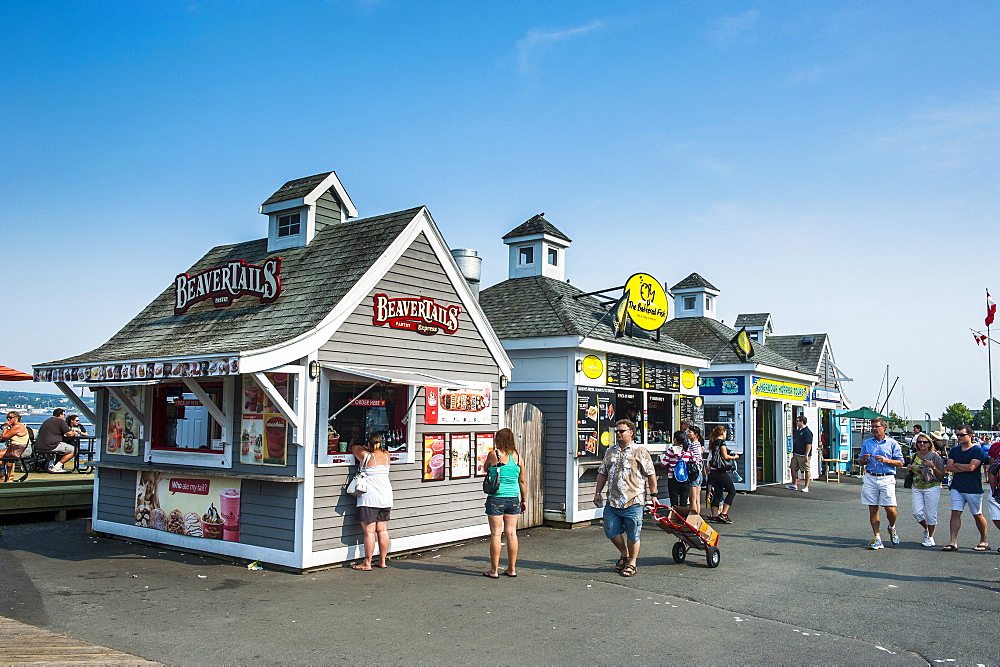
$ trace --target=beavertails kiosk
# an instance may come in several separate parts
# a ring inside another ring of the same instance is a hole
[[[393,458],[392,551],[404,551],[488,534],[482,513],[481,468],[501,419],[502,393],[512,366],[426,207],[361,219],[335,172],[287,182],[259,207],[268,220],[267,238],[210,249],[110,340],[93,351],[33,367],[36,381],[54,382],[98,428],[100,454],[95,477],[93,527],[99,533],[266,563],[301,572],[363,556],[354,498],[343,492],[355,464],[348,445],[380,432]],[[87,386],[97,395],[95,412],[80,403],[69,383]]]

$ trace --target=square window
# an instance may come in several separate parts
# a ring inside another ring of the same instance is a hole
[[[278,216],[277,233],[278,238],[298,235],[300,232],[300,213],[295,213],[291,214]]]
[[[552,266],[557,266],[558,254],[557,250],[550,248],[548,251],[548,264]]]
[[[705,306],[707,310],[711,310],[713,306],[713,300],[711,296],[706,296],[705,301]]]
[[[519,249],[519,265],[530,265],[534,263],[533,254],[534,247],[523,247]]]
[[[683,305],[685,310],[694,310],[696,302],[695,297],[691,296],[684,297]]]

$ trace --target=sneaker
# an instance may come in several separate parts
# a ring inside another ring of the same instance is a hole
[[[895,546],[895,545],[899,545],[900,541],[896,529],[891,526],[888,529],[891,544]]]
[[[809,488],[807,487],[803,487],[801,490],[801,492],[805,493],[809,493]]]
[[[59,466],[54,466],[47,471],[51,474],[66,474],[70,472],[64,469],[61,465]]]
[[[884,547],[880,537],[875,537],[872,541],[868,543],[868,549],[873,550],[883,549]]]
[[[925,536],[922,542],[922,547],[932,547],[936,546],[934,538],[929,536]]]
[[[797,490],[797,489],[796,485],[792,484],[789,484],[785,485],[785,488],[791,490]]]
[[[732,524],[733,522],[728,516],[727,514],[720,514],[717,519],[718,523],[728,524]]]

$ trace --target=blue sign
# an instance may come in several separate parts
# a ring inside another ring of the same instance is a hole
[[[714,395],[740,395],[745,394],[745,376],[723,377],[710,377],[702,376],[699,380],[699,392],[701,396]]]

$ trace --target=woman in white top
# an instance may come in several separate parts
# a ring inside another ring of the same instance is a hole
[[[354,565],[355,570],[371,570],[374,550],[377,541],[379,549],[379,560],[376,567],[386,568],[390,542],[387,526],[393,501],[393,494],[389,478],[390,456],[384,449],[381,435],[373,434],[369,439],[367,446],[358,445],[352,446],[352,452],[367,475],[367,491],[357,498],[358,515],[364,534],[365,557],[362,563]]]

